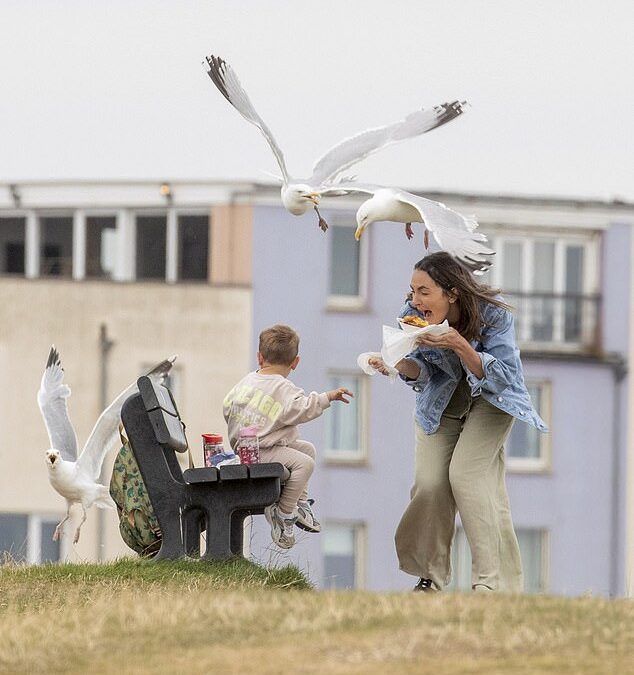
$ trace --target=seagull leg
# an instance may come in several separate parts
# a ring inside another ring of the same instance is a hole
[[[82,502],[82,507],[83,515],[82,519],[79,524],[75,532],[73,543],[76,544],[79,540],[81,527],[86,520],[87,519],[87,515],[85,507]]]
[[[406,236],[410,241],[413,236],[413,232],[411,223],[406,223],[405,226],[405,232]]]
[[[429,232],[425,227],[424,236],[424,242],[425,250],[428,250],[429,248]]]
[[[67,501],[67,511],[65,516],[59,523],[56,528],[52,537],[53,541],[57,541],[63,533],[63,526],[65,522],[69,519],[70,513],[71,503]]]
[[[323,232],[326,232],[329,226],[327,222],[323,219],[318,209],[317,205],[315,205],[314,208],[319,218],[319,220],[318,225]]]

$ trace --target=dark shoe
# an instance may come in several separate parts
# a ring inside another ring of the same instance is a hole
[[[430,592],[434,593],[438,591],[434,586],[433,580],[424,578],[420,578],[418,584],[414,587],[413,591],[418,592],[418,591],[423,592]]]

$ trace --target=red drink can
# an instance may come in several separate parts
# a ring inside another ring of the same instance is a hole
[[[203,456],[204,464],[207,468],[213,466],[212,461],[213,456],[224,451],[223,444],[223,437],[218,434],[202,434],[203,444]]]

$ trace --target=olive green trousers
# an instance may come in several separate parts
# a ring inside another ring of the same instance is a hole
[[[524,587],[518,542],[513,527],[505,482],[504,443],[515,419],[478,396],[472,399],[464,379],[446,409],[437,432],[428,435],[416,424],[415,482],[411,491],[411,500],[403,515],[396,531],[395,540],[400,569],[409,574],[430,579],[439,590],[451,581],[451,547],[455,531],[456,509],[460,515],[465,534],[472,553],[472,587],[480,585],[492,590],[520,593]]]

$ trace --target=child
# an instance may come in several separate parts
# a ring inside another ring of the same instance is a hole
[[[290,549],[295,543],[293,525],[312,532],[319,532],[321,527],[312,512],[307,496],[307,483],[314,469],[315,447],[310,443],[299,439],[298,424],[315,419],[335,400],[350,403],[345,397],[354,395],[343,387],[318,394],[314,391],[308,395],[288,380],[288,376],[298,365],[299,335],[287,325],[275,325],[260,332],[257,357],[259,369],[245,376],[227,395],[223,404],[224,416],[228,426],[229,441],[234,448],[241,428],[248,426],[258,427],[261,462],[281,462],[291,473],[283,488],[279,502],[265,509],[265,515],[271,527],[272,540],[281,548]]]

